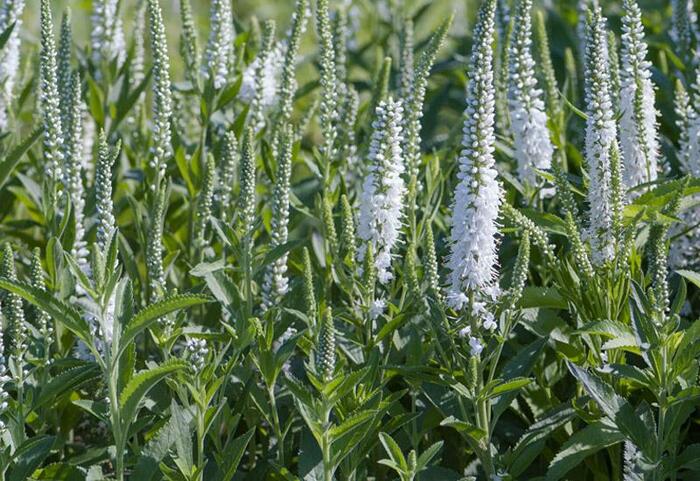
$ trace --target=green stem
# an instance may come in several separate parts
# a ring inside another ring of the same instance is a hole
[[[246,300],[246,319],[250,319],[252,317],[253,309],[252,280],[252,264],[251,260],[252,254],[252,229],[247,225],[248,233],[246,233],[244,240],[244,250],[243,254],[245,290]]]
[[[321,441],[321,445],[323,468],[323,481],[333,481],[333,469],[331,457],[330,421],[330,415],[331,411],[330,407],[326,404],[324,415],[324,429]]]
[[[205,458],[204,444],[205,436],[205,409],[198,405],[197,410],[197,466],[199,470],[198,479],[199,481],[203,481],[203,477]]]
[[[481,461],[486,475],[486,479],[490,480],[495,473],[494,470],[490,447],[491,436],[490,421],[490,402],[486,399],[479,398],[477,401],[477,410],[476,414],[477,422],[477,426],[486,433],[481,444]],[[477,393],[483,389],[483,379],[481,374],[478,377]]]
[[[275,435],[277,438],[278,463],[283,466],[285,465],[284,447],[284,439],[280,423],[275,394],[274,389],[274,384],[268,388],[268,392],[272,414],[273,428]]]

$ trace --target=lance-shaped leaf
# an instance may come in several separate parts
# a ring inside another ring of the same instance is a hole
[[[38,396],[35,401],[33,409],[36,409],[44,404],[54,402],[62,396],[75,390],[86,383],[96,379],[100,376],[101,372],[98,365],[94,363],[86,363],[69,369],[54,377],[49,382],[42,386]]]
[[[253,435],[256,428],[252,427],[249,431],[238,437],[229,441],[223,450],[222,456],[219,462],[221,472],[219,477],[216,477],[217,481],[230,481],[236,473],[238,466]]]
[[[587,392],[597,403],[605,414],[617,427],[623,434],[646,454],[651,454],[656,444],[656,432],[648,429],[629,403],[615,392],[613,388],[597,376],[570,362],[566,362],[570,371],[583,385]]]
[[[32,132],[29,137],[11,151],[9,153],[0,163],[0,188],[2,188],[9,178],[23,156],[41,136],[43,133],[43,127],[39,127]]]
[[[138,411],[141,402],[148,393],[156,384],[169,375],[173,373],[186,368],[187,364],[183,360],[172,359],[161,365],[151,369],[142,372],[133,377],[127,385],[122,391],[119,397],[119,401],[121,413],[122,428],[123,432],[127,432],[129,427],[133,422]]]
[[[121,335],[119,356],[121,355],[130,342],[140,333],[154,324],[160,319],[167,315],[182,309],[198,305],[204,304],[211,301],[209,297],[197,294],[183,294],[181,295],[176,295],[163,299],[148,306],[140,311],[126,323],[123,335]]]
[[[34,287],[29,284],[4,278],[0,278],[0,288],[11,292],[21,297],[28,302],[37,307],[56,320],[60,322],[80,339],[88,345],[92,345],[92,337],[88,326],[86,322],[74,308],[57,299],[45,291]]]
[[[587,426],[582,430],[576,432],[563,446],[561,450],[555,457],[550,464],[545,481],[557,481],[565,476],[569,471],[577,466],[588,456],[602,449],[624,441],[625,436],[613,427],[601,422],[597,422]]]
[[[55,440],[54,436],[39,436],[28,440],[17,449],[13,456],[14,462],[9,474],[8,481],[26,481],[41,464],[49,454]]]

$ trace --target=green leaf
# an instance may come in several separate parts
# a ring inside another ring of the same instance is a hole
[[[298,469],[299,477],[304,481],[323,481],[323,461],[321,451],[313,435],[307,430],[302,430],[299,452],[299,465]]]
[[[597,403],[605,414],[617,427],[623,434],[645,453],[649,455],[656,442],[656,432],[648,429],[629,403],[615,392],[613,388],[595,375],[570,362],[567,362],[569,369],[576,378],[581,382],[588,393]]]
[[[182,431],[181,424],[185,423],[188,427],[193,417],[189,410],[183,410],[184,419],[180,418],[171,417],[167,424],[158,431],[148,442],[142,450],[135,468],[132,474],[132,478],[142,481],[151,481],[158,470],[158,465],[168,454],[171,448],[179,438]]]
[[[512,452],[507,454],[506,461],[508,464],[508,472],[516,478],[527,469],[543,449],[546,438],[554,432],[572,420],[576,416],[576,412],[568,402],[542,415],[539,421],[530,426],[525,433],[521,436]]]
[[[34,403],[33,409],[37,409],[47,403],[56,401],[62,396],[75,390],[86,383],[96,379],[100,376],[101,372],[98,366],[94,363],[85,363],[85,364],[69,369],[54,377],[47,383],[41,387],[39,394]]]
[[[53,436],[38,436],[28,440],[23,444],[19,448],[13,455],[13,462],[8,479],[8,481],[25,481],[30,478],[32,474],[41,464],[49,454],[53,446],[55,439]]]
[[[27,139],[26,139],[11,151],[0,164],[0,188],[2,188],[10,177],[24,155],[41,136],[43,133],[43,127],[39,127],[33,131]]]
[[[16,25],[16,22],[14,22],[6,28],[0,35],[0,50],[4,49],[5,45],[9,39]]]
[[[221,476],[218,481],[230,481],[236,473],[238,466],[255,431],[255,426],[249,430],[249,431],[235,439],[229,441],[223,450],[222,457],[220,464]]]
[[[609,320],[604,320],[602,321],[592,322],[585,325],[580,329],[574,332],[581,334],[591,334],[603,336],[610,338],[625,337],[630,335],[634,335],[632,330],[629,325],[626,325],[620,322]]]
[[[192,444],[191,427],[191,423],[193,416],[189,410],[181,406],[173,399],[171,399],[171,420],[175,429],[175,443],[177,455],[180,467],[184,465],[185,472],[192,472],[194,466]]]
[[[296,247],[301,245],[303,241],[296,240],[294,241],[290,241],[274,248],[267,252],[261,262],[257,263],[256,273],[261,271],[274,262],[282,257]]]
[[[558,481],[590,455],[607,447],[624,441],[625,437],[616,429],[601,422],[597,422],[587,426],[581,430],[575,431],[571,438],[565,442],[562,448],[554,458],[550,464],[546,477],[546,481]]]
[[[559,293],[555,288],[551,288],[531,286],[526,286],[523,291],[523,295],[519,303],[519,307],[524,308],[541,308],[562,309],[567,309],[567,302]]]
[[[515,378],[506,382],[501,382],[494,386],[485,393],[485,398],[494,398],[506,393],[517,390],[529,384],[532,380],[528,378],[518,377],[520,378]]]
[[[478,442],[486,435],[485,431],[464,421],[459,420],[453,416],[448,416],[450,417],[444,419],[440,424],[442,426],[446,426],[451,427],[455,429],[463,435],[477,442]]]
[[[171,313],[175,312],[182,309],[210,302],[212,298],[198,294],[182,294],[168,297],[150,305],[140,311],[126,323],[124,333],[120,341],[120,355],[126,346],[140,333],[144,330],[150,327],[160,319]]]
[[[45,291],[35,288],[28,284],[23,282],[13,281],[6,278],[0,278],[0,289],[4,289],[17,295],[42,310],[58,322],[61,322],[66,328],[70,330],[80,339],[88,345],[92,345],[92,337],[85,321],[73,307],[68,305],[57,299]]]
[[[380,440],[390,458],[401,470],[406,471],[408,467],[406,460],[400,448],[394,439],[387,433],[381,432],[379,434]]]
[[[163,364],[154,368],[141,372],[132,378],[128,384],[122,391],[119,397],[119,401],[121,413],[122,428],[123,432],[127,432],[129,427],[133,422],[138,411],[140,404],[143,399],[154,386],[163,379],[173,373],[187,368],[187,363],[181,360],[171,359]]]
[[[129,95],[122,99],[117,106],[117,113],[110,125],[108,137],[109,139],[117,130],[117,128],[136,104],[138,102],[149,83],[152,73],[152,69],[150,69],[145,75],[143,79]]]
[[[700,273],[688,270],[678,270],[675,272],[684,278],[689,281],[697,287],[700,287]]]
[[[33,475],[37,481],[85,481],[86,479],[84,474],[82,474],[78,467],[65,463],[54,463],[36,471]]]
[[[679,470],[688,470],[696,472],[700,472],[700,444],[691,444],[685,448],[685,450],[676,458],[674,469]]]
[[[444,444],[444,441],[438,441],[429,447],[418,457],[417,464],[417,470],[419,471],[424,469],[438,453]]]
[[[346,419],[339,425],[335,426],[330,429],[330,437],[334,440],[339,438],[357,429],[365,424],[369,420],[373,418],[377,413],[377,411],[363,411]]]
[[[543,338],[534,341],[520,350],[517,355],[512,358],[505,364],[499,377],[507,381],[517,378],[529,375],[535,364],[540,357],[540,353],[547,343],[547,339]],[[517,395],[515,390],[503,395],[493,402],[494,420],[497,420],[500,416],[509,406]]]

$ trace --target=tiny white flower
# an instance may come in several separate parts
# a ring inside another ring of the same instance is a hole
[[[371,320],[375,320],[382,315],[385,311],[387,304],[385,299],[375,299],[370,307],[370,311],[369,315]]]
[[[193,368],[200,371],[205,365],[206,357],[209,351],[207,347],[207,342],[203,339],[188,339],[185,346],[186,351]]]
[[[377,118],[374,123],[369,155],[370,164],[362,188],[357,236],[364,241],[357,251],[358,262],[364,260],[368,245],[372,245],[375,266],[379,282],[386,285],[393,277],[391,270],[392,256],[391,251],[398,244],[402,226],[403,205],[406,188],[402,176],[405,170],[402,148],[402,119],[403,109],[400,102],[390,98],[385,102],[381,102],[377,107]]]
[[[551,168],[553,149],[547,124],[547,117],[541,91],[538,87],[535,72],[535,62],[531,53],[531,16],[532,0],[523,0],[519,2],[510,49],[509,82],[509,99],[511,122],[515,144],[515,157],[517,162],[519,179],[525,184],[531,186],[541,186],[542,182],[538,179],[536,170],[544,171]],[[545,197],[552,189],[541,189],[540,196]]]
[[[479,340],[479,339],[475,337],[471,337],[469,341],[470,351],[472,356],[476,356],[480,355],[483,350],[483,346]]]
[[[267,56],[264,66],[264,75],[260,84],[262,89],[261,102],[261,107],[265,109],[269,108],[277,102],[279,85],[283,67],[286,48],[285,42],[279,42]],[[255,97],[258,83],[256,80],[256,73],[260,65],[260,59],[257,58],[248,65],[244,71],[240,90],[238,95],[240,100],[246,103],[252,102]]]
[[[647,46],[644,40],[644,31],[641,19],[641,12],[634,0],[624,0],[623,5],[625,13],[622,20],[623,24],[622,45],[621,92],[620,99],[622,115],[620,122],[620,140],[625,162],[625,183],[628,188],[653,181],[657,178],[657,161],[659,154],[659,146],[657,128],[654,87],[651,78],[651,63],[647,59]]]
[[[448,304],[455,309],[461,309],[466,305],[467,294],[478,301],[496,282],[497,276],[498,218],[502,197],[502,190],[497,178],[494,155],[495,145],[494,119],[495,113],[495,97],[492,42],[494,34],[494,2],[485,2],[479,14],[479,19],[474,36],[478,40],[473,47],[471,63],[473,72],[468,85],[467,106],[464,114],[463,147],[459,160],[458,184],[453,199],[450,240],[450,253],[448,258],[449,284],[447,299]]]
[[[459,337],[461,338],[465,338],[471,335],[471,327],[467,325],[459,330],[458,333]]]
[[[588,238],[590,239],[594,264],[601,265],[613,258],[615,251],[615,240],[613,234],[613,217],[611,155],[616,142],[617,131],[611,94],[610,76],[608,70],[600,66],[609,65],[608,38],[600,7],[596,5],[592,10],[586,45],[586,102],[588,106],[586,127],[585,156],[590,180],[587,199],[590,205]]]
[[[483,325],[484,329],[489,330],[487,331],[492,331],[496,330],[498,326],[495,320],[494,315],[490,313],[486,313],[484,319],[482,326]]]

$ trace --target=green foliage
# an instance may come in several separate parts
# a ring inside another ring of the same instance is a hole
[[[699,477],[700,329],[700,205],[700,95],[696,69],[700,27],[690,1],[672,1],[670,8],[642,1],[639,23],[635,1],[597,2],[506,0],[419,2],[388,0],[268,2],[121,0],[23,2],[7,0],[0,5],[0,229],[4,238],[0,272],[0,480],[113,481],[295,481],[570,480],[672,481]],[[636,165],[629,155],[649,131],[624,127],[627,105],[633,105],[637,128],[646,118],[658,141],[660,168],[638,185],[627,185]],[[544,140],[554,147],[551,169],[530,168],[537,182],[520,174],[518,153],[537,152]],[[395,135],[377,135],[376,107],[391,97],[396,103]],[[392,237],[391,254],[364,238]],[[637,89],[630,94],[626,66],[634,64]],[[401,159],[393,163],[367,163],[392,151]],[[516,84],[523,95],[510,99],[506,90]],[[520,68],[507,68],[514,52]]]

